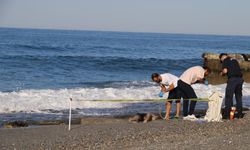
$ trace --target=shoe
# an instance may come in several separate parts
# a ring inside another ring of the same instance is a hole
[[[196,116],[193,114],[188,116],[191,116],[189,118],[192,120],[197,120]]]
[[[185,117],[183,117],[183,120],[187,120],[194,121],[198,119],[194,116],[196,115],[191,114],[193,115],[189,115]]]
[[[174,116],[173,120],[174,119],[179,119],[179,116]]]
[[[183,120],[189,120],[189,116],[190,117],[188,114],[187,116],[183,117]]]
[[[235,114],[235,118],[236,118],[240,119],[244,117],[245,114],[243,113],[239,113],[241,114]]]
[[[170,120],[172,118],[168,117],[164,117],[163,120]]]
[[[229,116],[225,116],[225,114],[222,118],[222,119],[229,120],[231,118]]]
[[[169,119],[179,119],[179,116],[173,116]]]

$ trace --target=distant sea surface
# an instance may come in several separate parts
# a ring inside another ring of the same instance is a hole
[[[240,36],[224,36],[202,35],[169,34],[151,33],[136,33],[114,32],[79,31],[57,30],[12,29],[4,28],[0,28],[0,91],[8,92],[26,89],[53,89],[83,87],[99,87],[112,86],[113,83],[118,86],[123,86],[125,82],[150,80],[150,74],[154,72],[168,72],[179,75],[188,67],[196,65],[202,65],[201,55],[205,52],[209,52],[218,53],[223,52],[246,53],[250,53],[250,37]]]
[[[114,98],[149,98],[154,97],[152,90],[141,88],[151,88],[156,86],[150,80],[151,73],[156,72],[162,73],[169,72],[179,76],[183,71],[189,67],[203,64],[201,56],[203,52],[222,53],[220,52],[245,53],[250,53],[250,36],[228,36],[206,35],[148,33],[109,32],[91,31],[55,30],[25,29],[0,28],[0,94],[1,112],[38,111],[42,111],[53,108],[58,109],[66,109],[63,104],[59,104],[59,99],[62,101],[66,99],[67,95],[72,95],[83,94],[77,99]],[[42,103],[43,102],[49,103],[49,106]],[[27,106],[23,103],[28,101]],[[37,105],[43,108],[36,107]]]

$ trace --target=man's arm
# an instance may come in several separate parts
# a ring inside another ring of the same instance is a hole
[[[222,76],[228,73],[228,69],[227,69],[229,65],[229,62],[224,60],[222,64],[222,70],[220,74]]]
[[[197,77],[197,79],[195,83],[193,84],[200,83],[205,83],[205,78]]]
[[[205,76],[204,73],[205,75],[205,70],[203,69],[202,71],[198,72],[196,78],[196,82],[194,83],[204,83],[204,82],[205,78],[204,80]]]
[[[204,85],[205,81],[205,78],[197,78],[196,84],[197,83],[203,83]]]
[[[222,76],[228,73],[228,69],[227,68],[223,68],[220,74],[222,75],[220,76]]]
[[[204,78],[202,78],[198,77],[197,80],[199,82],[203,82],[204,80]]]
[[[161,91],[165,93],[170,91],[174,89],[174,84],[172,84],[174,83],[170,84],[168,88],[164,87],[166,86],[162,84],[161,87]]]

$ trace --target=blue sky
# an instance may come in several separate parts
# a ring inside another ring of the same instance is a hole
[[[250,0],[184,0],[103,0],[0,0],[0,27],[40,28],[61,29],[99,30],[106,31],[120,31],[143,32],[183,33],[206,34],[240,35],[250,35]]]

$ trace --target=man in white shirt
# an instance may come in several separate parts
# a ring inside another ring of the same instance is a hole
[[[179,79],[176,76],[169,73],[160,74],[156,73],[153,73],[151,77],[153,81],[160,84],[161,88],[161,92],[165,93],[168,92],[169,92],[168,99],[176,99],[176,113],[175,117],[177,118],[179,117],[180,107],[181,107],[180,100],[181,99],[179,91],[177,87],[177,83]],[[171,100],[166,102],[166,115],[165,119],[168,120],[169,120],[170,116],[170,113],[172,101]]]
[[[199,82],[203,83],[204,81],[204,77],[208,75],[211,72],[209,68],[207,67],[195,66],[186,70],[180,77],[178,83],[178,87],[180,92],[183,99],[183,116],[186,117],[186,116],[195,118],[195,116],[193,115],[196,104],[196,101],[193,101],[191,100],[190,107],[189,106],[189,99],[195,99],[196,98],[197,98],[196,94],[194,90],[191,86],[191,85],[196,83]],[[189,112],[188,110],[189,107]]]

